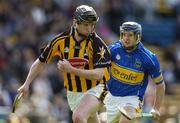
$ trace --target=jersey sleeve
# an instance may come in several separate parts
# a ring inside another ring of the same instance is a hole
[[[110,57],[111,61],[114,61],[115,52],[113,51],[116,51],[115,46],[116,45],[112,44],[108,46],[110,53]]]
[[[51,61],[53,57],[58,56],[60,56],[60,52],[58,47],[59,46],[55,44],[54,41],[55,40],[52,41],[48,44],[47,44],[45,48],[43,48],[39,57],[39,60],[44,63],[50,63],[50,61]]]
[[[110,53],[107,46],[103,41],[103,40],[98,37],[95,37],[93,41],[94,45],[93,43],[93,60],[94,68],[96,68],[109,67],[111,62],[110,57]]]
[[[163,82],[163,77],[162,73],[160,69],[160,64],[156,55],[154,53],[151,58],[151,60],[149,60],[149,67],[148,72],[152,79],[154,83],[159,84]]]

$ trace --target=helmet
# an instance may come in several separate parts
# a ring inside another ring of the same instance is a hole
[[[76,9],[75,13],[74,14],[74,18],[79,22],[91,22],[89,23],[94,22],[98,22],[99,18],[96,13],[94,9],[92,7],[85,5],[80,5],[82,6],[78,6]]]
[[[125,32],[134,32],[134,33],[136,37],[138,43],[141,39],[142,33],[142,29],[141,25],[135,22],[125,22],[121,25],[123,26],[120,26],[120,35],[122,39],[122,33]]]

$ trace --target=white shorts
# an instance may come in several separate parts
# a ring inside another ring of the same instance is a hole
[[[105,96],[104,94],[106,93],[105,86],[104,84],[101,84],[97,85],[98,86],[92,88],[85,92],[77,92],[67,91],[67,99],[71,110],[74,111],[75,109],[78,105],[83,97],[87,94],[93,95],[94,96],[103,101]]]
[[[119,96],[112,96],[108,91],[108,93],[104,101],[105,103],[106,108],[107,112],[107,123],[114,123],[119,121],[120,117],[120,113],[119,108],[121,108],[127,106],[131,106],[135,108],[136,109],[140,109],[141,105],[140,106],[141,102],[139,99],[139,97],[135,96],[127,96],[123,97]]]

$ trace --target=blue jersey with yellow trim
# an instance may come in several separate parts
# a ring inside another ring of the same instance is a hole
[[[138,44],[136,49],[131,52],[127,52],[123,47],[121,42],[117,41],[116,43],[110,45],[109,47],[111,56],[111,60],[112,62],[110,71],[111,75],[110,79],[107,83],[108,88],[111,94],[115,96],[130,96],[135,95],[139,96],[142,101],[146,89],[148,84],[148,76],[152,76],[151,77],[156,84],[160,84],[163,80],[162,74],[160,70],[160,65],[156,55],[154,54],[149,50],[145,48],[141,42]]]

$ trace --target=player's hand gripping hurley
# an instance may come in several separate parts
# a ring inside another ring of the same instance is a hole
[[[127,111],[122,108],[119,109],[122,115],[126,117],[126,118],[130,120],[144,117],[149,118],[153,118],[153,114],[151,113],[134,113],[131,115],[130,115],[126,112]]]

